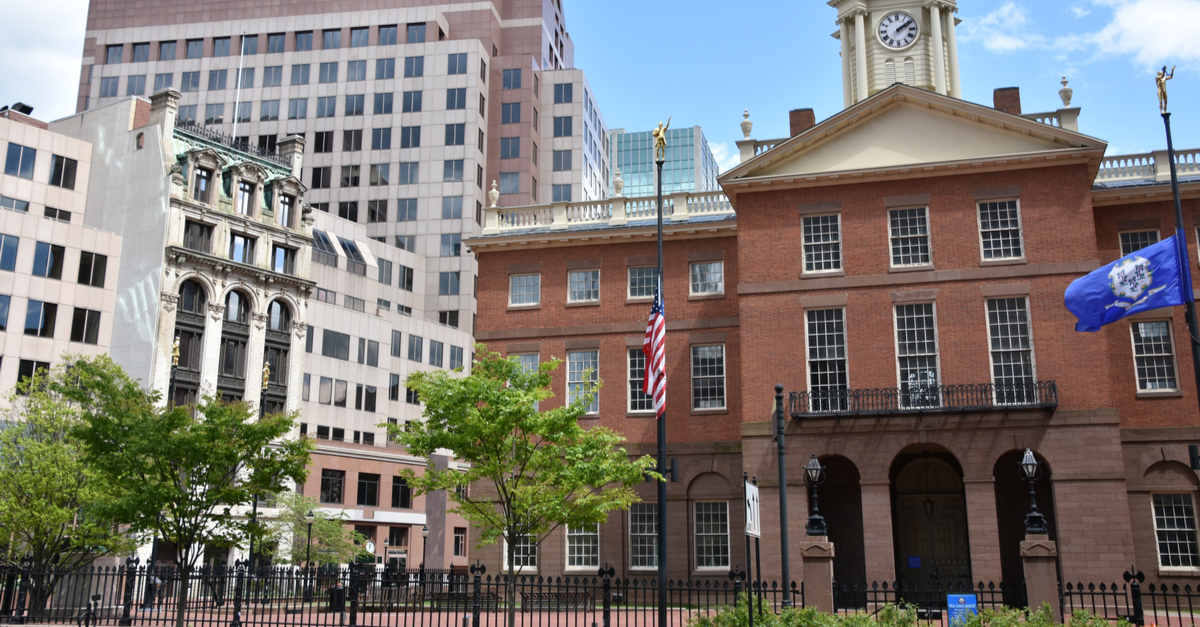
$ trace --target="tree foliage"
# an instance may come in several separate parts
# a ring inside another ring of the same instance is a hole
[[[412,423],[405,429],[386,424],[393,437],[415,455],[428,457],[446,448],[467,464],[465,469],[437,470],[431,462],[421,476],[407,470],[405,475],[418,494],[444,489],[455,510],[479,532],[480,545],[507,539],[506,562],[509,572],[520,574],[515,562],[515,539],[525,538],[537,545],[556,527],[603,523],[609,511],[625,509],[638,499],[631,486],[643,480],[654,461],[648,456],[633,461],[621,446],[625,438],[604,427],[581,428],[577,420],[586,413],[600,382],[589,384],[571,404],[539,412],[537,403],[550,397],[551,374],[562,362],[554,358],[526,373],[517,361],[505,359],[478,344],[472,374],[464,378],[445,371],[417,372],[407,378],[408,387],[416,389],[425,406],[426,423]],[[515,581],[509,577],[509,625],[515,620]]]
[[[35,571],[68,570],[89,565],[99,557],[129,553],[135,544],[101,508],[114,491],[110,483],[83,462],[82,445],[69,434],[81,421],[80,406],[56,390],[72,383],[72,376],[61,367],[49,372],[40,371],[32,378],[22,382],[6,397],[7,410],[0,428],[0,536],[12,541],[10,560],[28,556]],[[37,579],[32,595],[32,607],[40,610],[57,585],[58,578],[54,575]],[[110,362],[102,362],[99,367],[109,369],[117,368]]]
[[[351,563],[369,555],[362,546],[366,537],[343,524],[347,517],[343,512],[336,516],[320,509],[321,505],[317,499],[286,490],[277,498],[278,515],[269,523],[264,546],[274,546],[273,562],[307,566],[306,558],[311,558],[311,565]],[[311,511],[314,519],[311,531],[311,543],[309,543],[309,530],[306,518]]]
[[[257,496],[281,492],[288,481],[303,482],[312,446],[306,439],[284,439],[296,423],[294,414],[274,414],[257,421],[257,412],[247,403],[225,403],[209,397],[196,406],[161,407],[157,393],[146,391],[118,368],[105,367],[109,359],[81,360],[72,363],[73,386],[61,386],[61,393],[80,405],[82,420],[72,432],[83,444],[84,461],[116,489],[99,512],[128,525],[132,533],[157,536],[176,545],[175,563],[185,584],[180,586],[176,627],[183,627],[187,590],[186,579],[205,545],[232,544],[250,537],[262,537],[264,524],[251,522],[241,515]]]

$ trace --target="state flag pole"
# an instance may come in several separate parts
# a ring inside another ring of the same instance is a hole
[[[1177,174],[1175,153],[1173,145],[1170,123],[1170,114],[1166,109],[1165,80],[1160,85],[1161,101],[1161,113],[1165,128],[1170,176],[1176,222],[1176,244],[1178,251],[1181,276],[1190,277],[1190,261],[1187,248],[1187,239],[1184,235],[1184,225]],[[1190,283],[1184,286],[1186,319],[1189,335],[1198,403],[1200,403],[1200,348],[1198,338],[1197,318],[1193,287]],[[1165,77],[1168,79],[1173,76],[1173,69],[1170,76]]]
[[[667,627],[666,540],[666,514],[667,488],[665,480],[661,479],[657,483],[657,501],[658,535],[657,550],[658,572],[658,627]],[[665,158],[656,155],[657,175],[657,252],[658,296],[661,302],[665,301],[665,291],[663,287],[663,222],[662,171]],[[660,474],[666,473],[666,429],[665,424],[666,414],[665,409],[657,415],[657,469]],[[665,144],[665,129],[662,137]],[[663,368],[665,373],[665,362]]]

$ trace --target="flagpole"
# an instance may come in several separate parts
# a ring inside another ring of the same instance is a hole
[[[1170,113],[1164,110],[1161,114],[1164,122],[1166,135],[1170,177],[1175,210],[1177,245],[1181,267],[1180,271],[1182,276],[1190,276],[1190,261],[1187,249],[1187,238],[1183,236],[1184,226],[1176,166],[1176,158],[1173,146],[1170,124]],[[1188,327],[1194,374],[1198,398],[1200,403],[1200,349],[1195,338],[1198,338],[1197,319],[1193,285],[1184,285],[1186,321]]]
[[[658,542],[657,550],[658,572],[658,627],[667,627],[666,544],[666,512],[667,490],[665,478],[657,482],[657,494]],[[659,295],[660,303],[665,303],[665,292],[663,286],[663,214],[662,187],[662,171],[665,160],[659,156],[656,160],[657,170],[657,247],[658,259],[657,266]],[[666,430],[665,423],[666,415],[665,410],[657,417],[657,471],[665,476],[666,468]],[[662,137],[665,144],[665,129]]]

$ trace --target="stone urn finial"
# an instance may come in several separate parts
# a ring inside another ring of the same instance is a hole
[[[497,184],[495,180],[493,180],[491,185],[491,189],[488,193],[488,196],[490,204],[490,208],[494,208],[498,207],[498,201],[500,194],[497,188]]]
[[[745,109],[743,115],[744,120],[740,124],[741,129],[744,135],[744,139],[750,139],[753,123],[749,120],[749,116],[748,109]]]
[[[1070,106],[1073,93],[1073,89],[1067,86],[1068,82],[1067,77],[1063,76],[1061,83],[1063,86],[1058,93],[1063,103],[1064,108],[1069,108]]]
[[[623,191],[624,183],[619,166],[615,172],[615,178],[613,182],[613,187],[615,196],[621,196]]]

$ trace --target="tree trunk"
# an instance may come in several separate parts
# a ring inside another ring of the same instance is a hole
[[[189,583],[189,578],[191,567],[189,563],[184,561],[179,564],[178,574],[177,611],[175,627],[185,627],[185,621],[187,610]]]
[[[514,569],[515,555],[515,543],[506,539],[506,558],[508,574],[506,581],[507,621],[507,627],[515,627],[516,605],[516,574]]]

